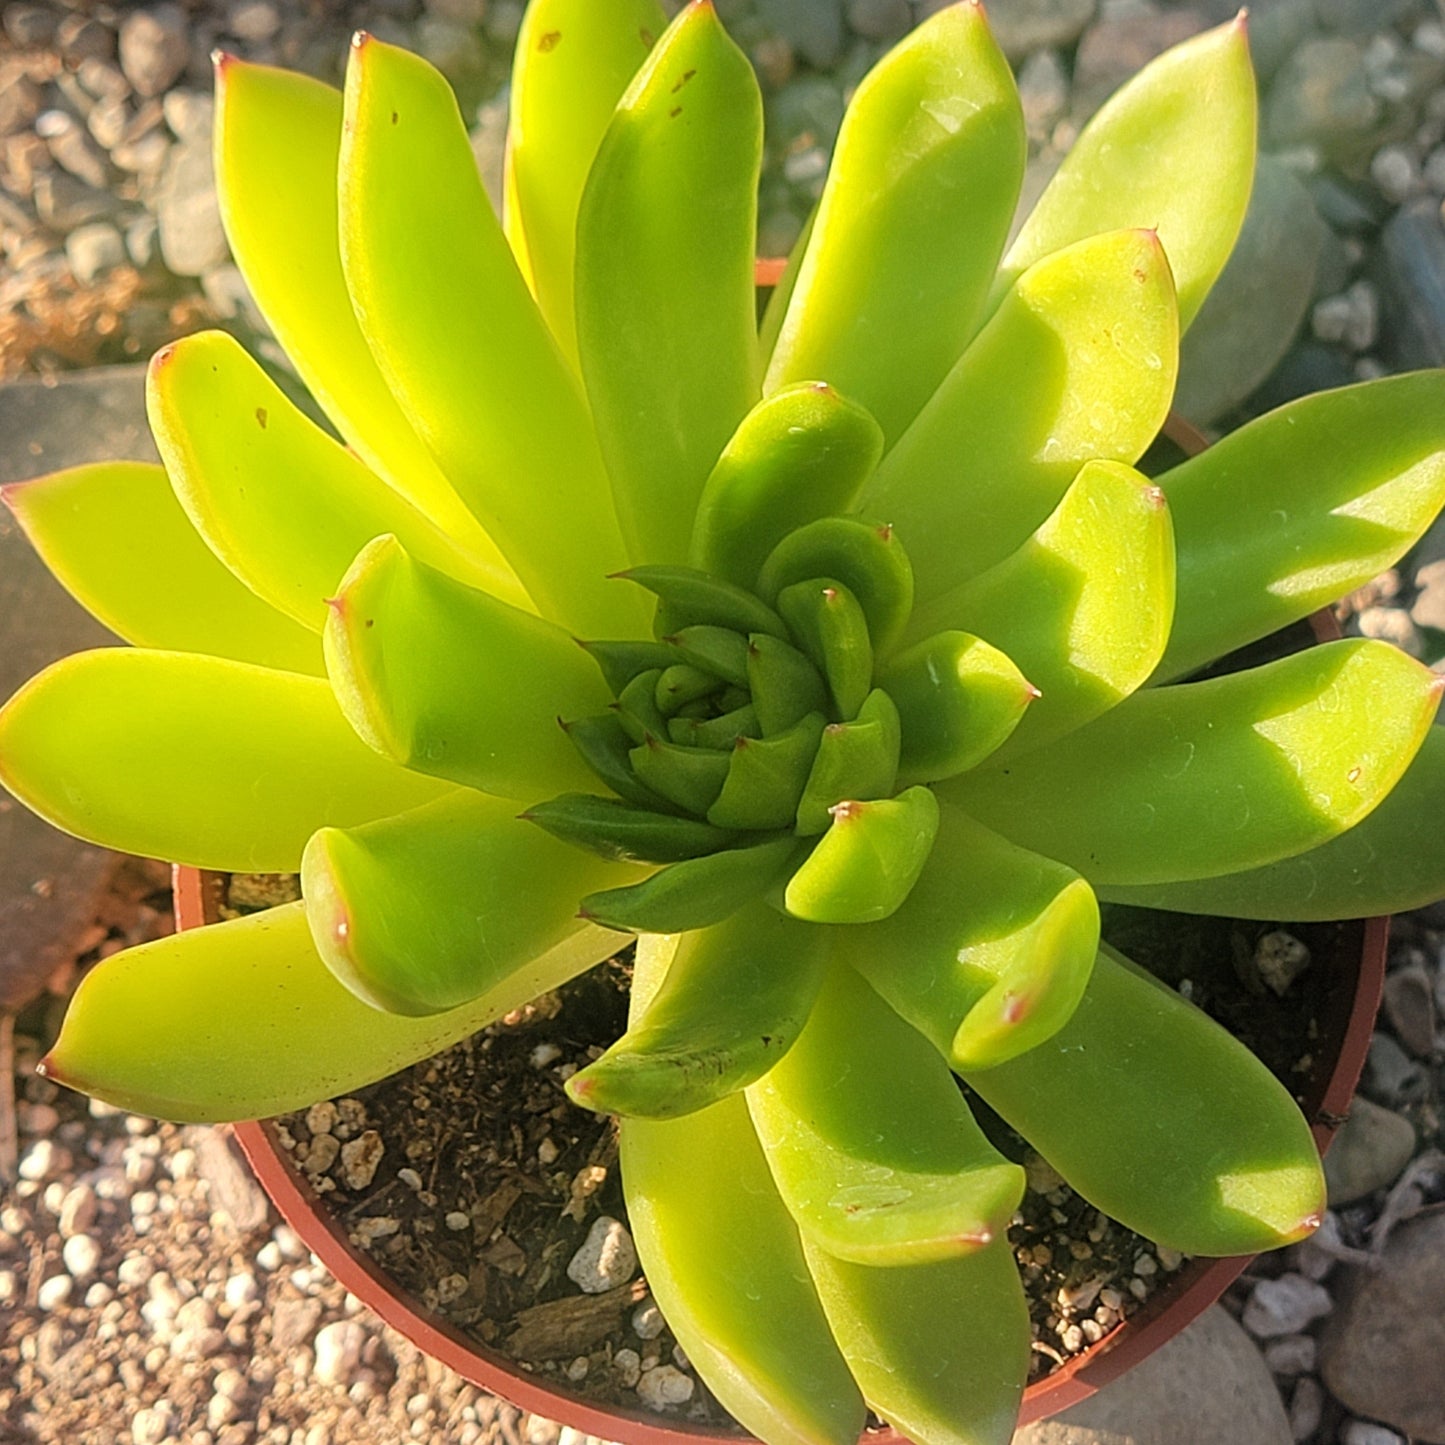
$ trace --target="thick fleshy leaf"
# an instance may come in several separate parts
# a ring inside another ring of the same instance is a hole
[[[833,807],[844,801],[871,801],[892,796],[896,789],[901,743],[901,724],[897,708],[888,693],[878,687],[870,693],[853,721],[828,725],[822,732],[796,813],[796,832],[803,837],[821,834],[831,825]]]
[[[958,628],[980,635],[1008,655],[1040,693],[1003,747],[999,760],[1058,737],[1104,713],[1147,681],[1164,652],[1175,610],[1175,555],[1171,517],[1162,492],[1134,469],[1112,462],[1086,462],[1055,511],[1021,548],[985,572],[916,610],[908,636],[920,639],[941,628]]]
[[[587,656],[561,628],[464,585],[409,556],[394,537],[386,536],[365,547],[338,588],[323,635],[328,671],[342,710],[359,735],[377,751],[413,769],[504,796],[531,800],[560,790],[589,788],[594,779],[556,719],[597,711],[608,704],[605,684]]]
[[[1007,1445],[1013,1436],[1030,1354],[1030,1328],[1026,1302],[1008,1241],[1002,1238],[968,1255],[921,1265],[881,1267],[841,1261],[805,1241],[805,1257],[831,1328],[870,1407],[907,1439],[938,1445]]]
[[[890,916],[908,896],[928,858],[938,826],[939,807],[930,789],[915,786],[889,800],[844,802],[831,809],[831,827],[790,880],[785,891],[785,907],[792,916],[821,923],[850,924],[873,922]]]
[[[581,902],[581,917],[620,931],[674,933],[714,926],[781,883],[799,843],[790,834],[780,838],[722,850],[669,865],[642,882],[588,894]]]
[[[505,986],[507,978],[582,931],[576,900],[589,889],[637,878],[639,870],[564,844],[518,817],[518,803],[465,789],[418,809],[354,829],[323,828],[309,840],[302,862],[302,883],[313,940],[326,966],[361,1000],[389,1012],[420,1016],[445,1012]]]
[[[810,713],[789,729],[762,740],[738,738],[730,755],[725,782],[707,814],[709,823],[726,828],[773,829],[792,827],[827,721],[822,713]]]
[[[512,573],[481,566],[438,527],[293,406],[257,363],[225,332],[211,330],[185,338],[155,355],[147,376],[147,415],[178,499],[206,543],[248,587],[287,615],[319,633],[326,619],[326,603],[359,550],[377,535],[393,532],[420,558],[515,605],[531,606]]]
[[[1178,549],[1178,605],[1175,624],[1157,676],[1174,677],[1286,625],[1349,592],[1397,561],[1445,506],[1445,375],[1438,371],[1395,377],[1300,399],[1242,428],[1158,479],[1173,513]]]
[[[803,1028],[824,978],[829,934],[785,917],[761,901],[755,901],[721,924],[684,934],[663,983],[643,1011],[634,1014],[627,1033],[598,1060],[569,1079],[566,1089],[575,1102],[597,1111],[652,1118],[672,1118],[710,1105],[759,1078],[791,1048]]]
[[[630,569],[619,576],[654,594],[659,602],[656,630],[661,637],[693,625],[725,626],[744,632],[760,632],[782,639],[787,639],[788,630],[781,619],[747,590],[688,566],[646,565]]]
[[[109,648],[65,658],[31,680],[0,711],[0,781],[28,806],[61,829],[103,846],[213,869],[296,872],[307,838],[322,826],[351,827],[431,801],[446,791],[445,784],[398,767],[369,749],[347,725],[325,680],[194,654]]]
[[[825,710],[828,705],[828,690],[821,673],[808,658],[789,643],[769,634],[754,633],[750,636],[748,657],[749,691],[764,737],[775,736],[789,729],[811,712]]]
[[[945,1061],[849,967],[833,966],[795,1046],[747,1091],[748,1105],[779,1191],[804,1237],[837,1258],[874,1266],[917,1264],[975,1251],[1003,1233],[1024,1189],[1023,1170],[997,1153],[974,1121]]]
[[[1275,861],[1322,843],[1358,823],[1388,795],[1423,742],[1445,681],[1385,643],[1353,640],[1327,644],[1255,669],[1207,681],[1141,691],[1095,722],[1030,755],[949,780],[940,790],[1008,839],[1075,867],[1096,885],[1206,878]]]
[[[633,771],[629,755],[634,743],[632,732],[627,725],[627,714],[619,708],[617,712],[586,717],[572,721],[559,720],[566,736],[591,771],[621,799],[638,807],[666,814],[676,810],[673,805],[642,783]],[[640,735],[645,739],[645,730]]]
[[[817,667],[827,683],[835,720],[853,719],[871,690],[874,662],[867,616],[851,590],[836,579],[825,577],[786,586],[777,597],[778,611],[788,624],[799,647]]]
[[[1407,771],[1385,800],[1355,827],[1306,852],[1258,868],[1192,882],[1102,886],[1100,892],[1107,900],[1161,909],[1265,920],[1312,921],[1366,917],[1410,911],[1438,901],[1445,879],[1445,729],[1432,727]]]
[[[971,633],[948,631],[927,638],[904,651],[879,673],[878,680],[898,707],[901,730],[900,774],[907,783],[930,782],[951,777],[976,766],[995,752],[1020,723],[1039,692],[1006,654]]]
[[[754,265],[758,180],[762,147],[762,100],[751,64],[727,36],[710,4],[691,4],[671,24],[622,99],[603,139],[583,195],[577,228],[576,306],[581,364],[627,550],[638,562],[685,562],[698,500],[720,453],[758,397],[760,376],[755,327]]]
[[[337,173],[342,136],[343,100],[338,90],[299,73],[244,62],[225,54],[217,60],[214,138],[217,194],[230,248],[263,315],[309,390],[360,458],[486,563],[497,565],[501,556],[463,504],[398,405],[359,328],[343,276],[338,242]]]
[[[571,846],[584,848],[617,862],[670,863],[708,855],[737,841],[738,835],[692,818],[675,817],[620,801],[574,792],[531,805],[524,817]]]
[[[363,333],[403,409],[465,502],[497,542],[540,609],[586,635],[627,635],[637,629],[639,611],[628,590],[607,586],[605,574],[623,565],[624,552],[582,390],[542,320],[486,197],[456,101],[445,79],[422,59],[369,37],[360,37],[350,56],[340,168],[340,230],[343,270]]]
[[[861,1400],[824,1319],[803,1258],[796,1228],[776,1192],[741,1092],[700,1110],[669,1120],[625,1118],[619,1121],[619,1149],[631,1229],[651,1289],[684,1349],[711,1390],[745,1427],[780,1445],[855,1445],[864,1420]],[[637,1025],[655,997],[681,940],[645,934],[638,943],[629,1018]]]
[[[1044,258],[1023,275],[879,470],[863,501],[867,511],[893,523],[914,567],[917,595],[922,603],[1002,560],[1043,523],[1085,462],[1097,459],[1134,463],[1153,439],[1167,415],[1177,367],[1177,317],[1168,260],[1152,231],[1118,231],[1088,239]]]
[[[744,418],[708,477],[698,504],[688,559],[697,568],[751,590],[768,555],[792,530],[821,517],[849,511],[883,452],[883,436],[872,416],[824,383],[813,382],[785,388],[762,401]]]
[[[1011,72],[991,35],[981,5],[960,3],[941,10],[890,51],[859,86],[844,120],[817,216],[771,359],[765,388],[769,393],[791,382],[825,379],[873,413],[890,442],[898,440],[973,335],[1009,226],[1027,158],[1023,119]]]
[[[199,652],[316,676],[324,670],[318,638],[252,593],[207,547],[178,502],[163,468],[148,463],[114,462],[83,466],[0,488],[0,494],[51,571],[83,606],[125,640],[143,647]]]
[[[183,1121],[216,1122],[272,1116],[359,1088],[431,1056],[612,954],[617,937],[602,930],[584,930],[469,1004],[442,1014],[417,1019],[384,1012],[364,1004],[332,975],[317,955],[301,901],[225,923],[179,934],[121,952],[87,972],[72,1000],[58,1041],[43,1063],[48,1076],[127,1110]]]
[[[888,525],[878,526],[856,517],[830,516],[801,526],[782,539],[769,555],[758,578],[757,591],[764,600],[774,603],[779,593],[788,586],[816,577],[838,578],[852,593],[864,612],[874,653],[882,657],[892,650],[906,626],[913,604],[913,578],[910,562]]]
[[[1001,266],[990,301],[997,304],[1018,276],[1041,259],[1093,234],[1125,228],[1156,228],[1170,262],[1178,292],[1181,323],[1187,327],[1228,258],[1248,207],[1255,161],[1256,113],[1255,84],[1243,14],[1237,19],[1177,45],[1144,68],[1113,97],[1086,126],[1035,207]]]
[[[1092,1204],[1150,1240],[1192,1255],[1250,1254],[1301,1239],[1318,1225],[1325,1206],[1324,1183],[1309,1126],[1288,1092],[1253,1054],[1207,1015],[1112,951],[1101,950],[1082,1001],[1069,1022],[1052,1039],[995,1068],[965,1072],[965,1080]]]
[[[508,136],[510,184],[516,210],[507,215],[508,233],[523,236],[531,285],[547,323],[566,354],[575,362],[577,353],[573,286],[578,212],[586,178],[616,107],[667,22],[657,0],[628,0],[600,5],[594,0],[533,0],[524,13],[513,60]]]
[[[927,1037],[955,1068],[988,1067],[1023,1052],[1055,1034],[1076,1008],[1092,969],[1099,939],[1099,909],[1090,886],[1071,869],[1006,842],[953,807],[943,807],[935,846],[909,898],[889,920],[839,931],[839,951],[907,1021]]]

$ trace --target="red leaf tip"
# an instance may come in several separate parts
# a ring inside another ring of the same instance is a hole
[[[863,815],[866,806],[863,802],[855,800],[846,800],[840,802],[829,809],[829,814],[835,821],[845,824],[855,820]]]
[[[361,51],[371,42],[373,38],[370,33],[363,29],[359,29],[353,33],[351,40],[351,46],[354,50]]]

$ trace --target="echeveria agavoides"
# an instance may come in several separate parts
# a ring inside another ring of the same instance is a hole
[[[763,108],[749,65],[703,0],[666,25],[652,0],[532,0],[518,44],[503,218],[487,206],[455,100],[424,60],[359,35],[344,90],[227,57],[218,62],[217,168],[226,230],[258,304],[345,445],[302,416],[232,340],[191,336],[154,359],[147,400],[165,468],[105,463],[6,488],[3,496],[63,583],[133,647],[78,655],[32,679],[0,712],[0,780],[51,822],[97,843],[221,870],[299,870],[305,903],[151,944],[100,964],[80,986],[45,1071],[106,1100],[179,1119],[245,1118],[296,1108],[425,1057],[640,937],[630,1028],[569,1086],[577,1103],[622,1114],[622,1178],[648,1279],[702,1379],[768,1445],[852,1445],[869,1406],[922,1445],[1007,1441],[1029,1357],[1026,1310],[1003,1234],[1023,1183],[973,1122],[960,1076],[1096,1206],[1181,1251],[1230,1255],[1299,1239],[1324,1206],[1310,1130],[1283,1087],[1223,1031],[1101,941],[1099,899],[1279,921],[1384,912],[1445,894],[1445,751],[1429,728],[1441,681],[1383,643],[1343,642],[1201,682],[1198,668],[1303,616],[1401,557],[1445,502],[1445,377],[1428,372],[1301,399],[1154,478],[1135,470],[1170,408],[1179,339],[1230,252],[1252,185],[1255,105],[1243,22],[1202,34],[1150,64],[1098,114],[1005,253],[1025,153],[1018,93],[977,4],[943,8],[878,63],[856,92],[819,208],[759,329],[751,274]]]

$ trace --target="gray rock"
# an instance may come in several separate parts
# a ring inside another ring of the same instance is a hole
[[[1095,19],[1098,9],[1098,0],[1012,0],[1012,3],[998,4],[989,9],[989,21],[995,37],[1008,58],[1016,63],[1038,50],[1048,48],[1066,49],[1075,43]]]
[[[194,143],[177,145],[168,157],[157,193],[156,206],[161,253],[166,266],[176,275],[197,276],[227,260],[229,254],[219,211],[210,145]]]
[[[1291,1378],[1314,1372],[1317,1366],[1317,1342],[1313,1336],[1301,1334],[1281,1337],[1271,1342],[1263,1351],[1263,1357],[1268,1368],[1277,1376]]]
[[[1322,1374],[1327,1386],[1353,1413],[1381,1421],[1422,1442],[1445,1442],[1445,1391],[1440,1390],[1441,1362],[1445,1355],[1445,1214],[1438,1210],[1398,1225],[1388,1239],[1377,1270],[1351,1268],[1345,1272],[1337,1311],[1321,1339]]]
[[[150,266],[157,256],[158,227],[154,217],[147,212],[126,228],[124,240],[130,261],[138,270],[144,270]]]
[[[1317,1380],[1310,1376],[1304,1376],[1298,1380],[1291,1394],[1288,1416],[1291,1435],[1295,1441],[1302,1442],[1311,1438],[1318,1429],[1322,1419],[1324,1401],[1323,1392]]]
[[[1018,76],[1018,90],[1029,137],[1040,145],[1047,140],[1055,124],[1067,110],[1069,99],[1069,77],[1059,51],[1047,47],[1032,54],[1021,66]]]
[[[186,14],[178,4],[165,3],[130,13],[122,23],[119,38],[119,56],[122,69],[135,90],[144,97],[159,95],[171,86],[185,70],[190,54]]]
[[[282,18],[277,8],[268,0],[241,0],[228,9],[226,25],[231,34],[253,44],[264,43],[274,38],[281,27]]]
[[[488,6],[485,22],[485,32],[489,40],[498,47],[510,47],[514,45],[520,30],[524,12],[524,7],[520,0],[494,0]]]
[[[637,1268],[636,1250],[627,1229],[617,1220],[607,1216],[599,1216],[593,1223],[586,1238],[567,1266],[567,1276],[585,1293],[601,1293],[624,1284],[631,1279]]]
[[[476,27],[428,15],[422,17],[416,28],[415,49],[453,81],[478,74],[485,66],[485,54]]]
[[[246,1234],[264,1227],[270,1218],[269,1204],[230,1135],[221,1129],[197,1126],[185,1130],[186,1144],[195,1151],[197,1174],[206,1181],[213,1209],[227,1218],[237,1233]]]
[[[1198,424],[1209,424],[1248,396],[1277,366],[1297,334],[1313,293],[1316,269],[1326,230],[1304,185],[1276,159],[1260,157],[1248,213],[1234,252],[1182,342],[1175,408]]]
[[[1264,106],[1264,131],[1270,143],[1278,149],[1315,143],[1329,150],[1368,138],[1378,124],[1382,113],[1381,101],[1370,91],[1364,68],[1364,48],[1353,40],[1342,38],[1317,38],[1307,41],[1281,66]]]
[[[46,139],[50,153],[62,168],[86,185],[99,190],[106,187],[109,175],[104,155],[86,130],[78,123],[66,117],[66,124]]]
[[[48,46],[54,38],[56,29],[56,16],[54,11],[46,6],[31,4],[10,4],[3,8],[3,25],[4,33],[14,46],[20,49],[36,49]]]
[[[1268,81],[1288,56],[1313,32],[1315,23],[1314,0],[1275,0],[1275,2],[1251,9],[1249,19],[1249,41],[1251,57],[1260,80]]]
[[[61,19],[56,30],[55,41],[64,60],[72,66],[77,66],[88,60],[108,61],[116,55],[116,36],[114,31],[99,19],[78,13],[67,15]]]
[[[847,9],[848,24],[855,33],[867,39],[882,41],[896,40],[908,31],[913,23],[911,10],[906,0],[850,0]]]
[[[1014,1435],[1014,1445],[1223,1445],[1290,1445],[1291,1433],[1277,1389],[1255,1346],[1227,1313],[1216,1305],[1203,1314],[1192,1326],[1096,1395],[1053,1419],[1025,1427]]]
[[[1352,34],[1377,34],[1391,26],[1423,13],[1427,7],[1419,0],[1314,0],[1319,23],[1327,29]]]
[[[422,0],[424,10],[427,15],[463,26],[478,26],[484,21],[488,7],[487,0]]]
[[[1401,204],[1420,191],[1424,184],[1420,161],[1409,147],[1399,144],[1392,144],[1381,148],[1372,158],[1369,167],[1370,175],[1383,196],[1393,204]]]
[[[1146,8],[1115,15],[1107,13],[1084,33],[1075,58],[1073,80],[1073,113],[1080,121],[1093,113],[1117,88],[1138,72],[1149,61],[1208,26],[1210,18],[1201,10],[1187,6],[1164,11]]]
[[[757,13],[768,27],[788,40],[798,54],[817,70],[827,71],[837,64],[843,52],[845,30],[842,0],[757,0]]]
[[[1385,226],[1371,270],[1380,294],[1384,327],[1381,351],[1385,360],[1402,369],[1445,365],[1445,234],[1439,202],[1429,198],[1409,203]]]
[[[1416,570],[1414,579],[1418,594],[1411,608],[1411,615],[1417,625],[1445,631],[1445,560],[1440,559],[1437,552],[1437,560],[1429,561]]]
[[[1395,1182],[1414,1153],[1416,1138],[1413,1126],[1402,1117],[1361,1097],[1352,1102],[1348,1119],[1335,1138],[1324,1163],[1330,1207],[1337,1208],[1363,1198]]]
[[[791,81],[769,99],[767,106],[767,123],[769,142],[779,154],[788,154],[815,144],[830,150],[842,121],[844,104],[841,92],[832,81],[821,76],[802,75]]]
[[[1352,1420],[1345,1425],[1340,1435],[1340,1445],[1407,1445],[1402,1436],[1387,1428],[1371,1422]]]
[[[1398,1039],[1407,1051],[1418,1058],[1427,1058],[1434,1052],[1436,1024],[1432,980],[1422,965],[1417,964],[1392,971],[1387,977],[1384,988],[1384,1012]]]
[[[1255,1338],[1268,1339],[1298,1333],[1315,1320],[1329,1313],[1333,1306],[1329,1294],[1321,1285],[1298,1274],[1287,1273],[1276,1278],[1258,1280],[1242,1314],[1242,1324]]]
[[[178,87],[168,92],[162,100],[162,109],[165,122],[173,134],[183,143],[211,144],[214,118],[214,99],[209,93]]]
[[[119,231],[109,222],[96,222],[78,228],[70,233],[65,242],[65,252],[75,278],[83,285],[90,284],[107,271],[126,262],[127,254],[125,244]]]
[[[1372,1036],[1361,1086],[1375,1100],[1389,1106],[1412,1101],[1421,1097],[1426,1087],[1426,1079],[1422,1068],[1408,1057],[1395,1039],[1386,1033],[1377,1032]]]

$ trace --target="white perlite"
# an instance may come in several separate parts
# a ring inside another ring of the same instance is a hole
[[[670,1365],[662,1365],[644,1372],[636,1387],[637,1394],[650,1409],[661,1410],[688,1402],[694,1393],[695,1384],[692,1378]]]
[[[343,1320],[326,1325],[316,1333],[314,1377],[324,1383],[335,1385],[349,1384],[358,1369],[366,1339],[365,1328],[357,1320]]]
[[[631,1279],[637,1267],[637,1257],[630,1234],[619,1221],[607,1216],[600,1216],[593,1224],[584,1242],[567,1266],[567,1275],[584,1293],[599,1294],[624,1284]]]
[[[1243,1312],[1242,1322],[1247,1330],[1257,1338],[1270,1339],[1299,1333],[1314,1320],[1331,1312],[1332,1299],[1324,1287],[1298,1274],[1286,1274],[1276,1279],[1266,1279],[1258,1282]]]

